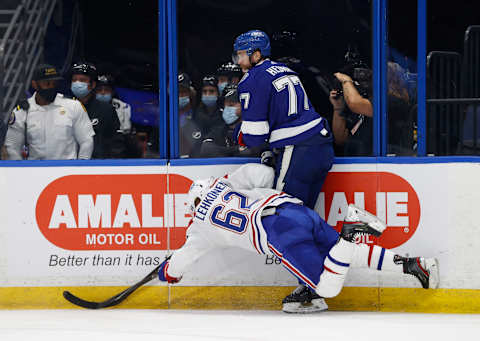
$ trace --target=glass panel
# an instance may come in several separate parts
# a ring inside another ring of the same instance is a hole
[[[234,65],[229,64],[233,50],[233,42],[238,35],[254,28],[266,32],[271,41],[271,60],[283,62],[297,73],[309,102],[316,112],[326,119],[334,135],[337,155],[372,155],[373,99],[371,62],[372,48],[371,2],[362,0],[341,2],[304,1],[296,2],[284,0],[205,1],[178,0],[179,82],[179,141],[181,157],[202,157],[258,155],[259,150],[243,149],[235,145],[234,130],[240,121],[234,118],[246,110],[242,100],[243,109],[239,111],[240,100],[234,95],[226,99],[221,94],[225,82],[236,84],[241,73]],[[284,112],[268,107],[269,134],[275,128],[274,115],[280,115]],[[303,100],[297,102],[297,111],[304,112],[300,106]],[[340,90],[333,93],[337,99],[329,99],[332,90]],[[296,83],[292,86],[297,91],[299,87]],[[338,79],[333,75],[339,71]]]
[[[388,124],[387,155],[412,156],[416,155],[417,145],[416,137],[417,133],[417,98],[416,93],[417,75],[416,71],[417,39],[416,23],[417,19],[417,0],[407,0],[402,2],[394,1],[389,1],[388,16],[388,45],[387,78],[387,110]]]
[[[33,73],[32,87],[18,101],[18,106],[11,118],[6,140],[5,157],[12,159],[64,159],[87,158],[103,159],[114,158],[159,158],[158,50],[158,1],[132,1],[128,2],[109,0],[105,1],[66,1],[54,9],[44,40],[37,42],[44,45],[44,53],[39,62],[52,65],[40,68]],[[48,80],[54,72],[64,75],[64,81],[57,81],[58,92],[65,96],[52,95],[52,90],[40,90],[50,88],[53,82]],[[24,87],[31,83],[26,73],[19,78]],[[82,104],[84,109],[76,102],[66,97],[76,97]],[[7,65],[7,69],[16,70],[15,65]],[[28,38],[29,30],[19,36]],[[93,139],[93,152],[91,147]]]
[[[454,6],[447,3],[436,1],[427,1],[428,14],[427,29],[427,121],[427,152],[431,155],[474,155],[480,153],[480,103],[478,99],[480,95],[480,30],[478,26],[478,17],[467,2],[461,2]]]

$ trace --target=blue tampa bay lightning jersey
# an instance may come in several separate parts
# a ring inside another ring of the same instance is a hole
[[[297,73],[283,64],[268,60],[265,60],[248,71],[241,80],[238,86],[242,109],[242,119],[241,132],[243,141],[249,148],[268,142],[272,148],[279,148],[288,145],[294,145],[320,133],[327,135],[329,129],[326,120],[317,113],[312,106]]]

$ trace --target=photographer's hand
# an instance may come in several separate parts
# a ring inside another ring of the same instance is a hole
[[[339,112],[343,111],[343,110],[345,106],[345,102],[342,95],[341,97],[336,89],[329,92],[331,93],[330,94],[329,99],[335,111],[339,111]]]
[[[333,75],[342,83],[342,86],[344,82],[353,82],[352,78],[349,76],[345,74],[338,72]]]
[[[368,99],[362,97],[356,88],[353,81],[350,76],[340,73],[335,73],[334,75],[342,84],[345,102],[348,107],[352,112],[366,116],[373,117],[373,107],[371,103]]]

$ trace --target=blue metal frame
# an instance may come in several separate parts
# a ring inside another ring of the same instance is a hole
[[[438,157],[336,157],[334,160],[334,164],[433,164],[456,163],[480,163],[480,157],[474,156],[440,156]],[[192,159],[174,159],[170,161],[170,166],[189,166],[212,165],[225,165],[234,164],[257,163],[261,162],[259,158],[237,158],[228,157],[224,158],[214,158]]]
[[[386,75],[387,35],[387,0],[377,0],[372,3],[373,9],[372,8],[373,31],[372,37],[373,45],[373,91],[374,95],[373,102],[373,148],[372,155],[377,156],[386,155],[387,149],[387,120],[387,110],[386,91],[387,79]]]
[[[417,156],[425,156],[427,151],[426,140],[426,85],[427,41],[427,7],[426,0],[417,0],[417,17],[417,73],[418,71],[417,80]]]
[[[167,61],[168,63],[167,54],[167,11],[166,0],[158,0],[158,69],[159,91],[158,95],[159,97],[159,150],[160,158],[167,158],[167,121]]]
[[[2,160],[0,163],[0,168],[5,167],[89,167],[112,166],[164,166],[168,163],[166,159],[96,159],[92,160]]]
[[[179,132],[178,119],[178,84],[177,80],[178,74],[177,49],[177,21],[176,0],[167,0],[168,14],[168,45],[169,67],[169,97],[170,141],[170,158],[174,159],[179,157],[179,137],[178,130]]]

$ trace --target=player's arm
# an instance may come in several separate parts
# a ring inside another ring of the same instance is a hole
[[[243,165],[233,172],[226,176],[229,181],[232,185],[234,189],[244,189],[246,190],[256,188],[272,188],[274,179],[274,172],[273,168],[260,164],[251,163]]]
[[[74,120],[73,125],[74,137],[79,147],[78,155],[78,159],[90,159],[94,148],[94,142],[93,137],[95,134],[91,121],[88,116],[87,112],[85,111],[83,105],[80,104],[80,102],[75,102],[74,107]]]
[[[249,147],[255,147],[264,144],[268,139],[270,132],[268,117],[272,85],[270,81],[266,78],[261,78],[254,81],[246,79],[244,84],[239,84],[239,95],[242,107],[242,122],[239,135],[239,144]]]
[[[5,149],[6,159],[13,160],[22,160],[23,158],[22,153],[25,142],[25,129],[26,129],[24,121],[25,119],[25,111],[15,109],[11,114],[9,121],[4,145]]]
[[[184,274],[188,272],[197,260],[211,250],[212,246],[205,236],[200,233],[192,233],[187,236],[185,244],[162,263],[159,269],[158,275],[160,280],[170,283],[175,283],[181,280]],[[193,225],[188,230],[193,230],[197,228],[197,226]]]

